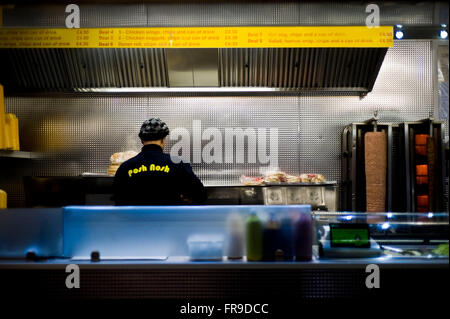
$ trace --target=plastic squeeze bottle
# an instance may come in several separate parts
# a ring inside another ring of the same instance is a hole
[[[280,226],[274,214],[271,214],[269,219],[266,224],[263,231],[263,260],[271,261],[275,260],[276,256],[277,249],[280,249],[279,245],[280,241],[279,239],[280,231]]]
[[[249,261],[261,261],[263,253],[262,237],[262,224],[260,220],[255,213],[251,213],[247,220],[246,225],[246,237],[247,259]]]
[[[298,214],[299,215],[294,224],[294,237],[295,261],[308,261],[312,259],[312,221],[311,214],[303,212]]]
[[[293,243],[294,238],[293,237],[293,222],[291,216],[287,216],[282,218],[281,222],[280,243],[281,249],[283,252],[283,259],[285,260],[292,261],[293,259],[294,254]]]
[[[4,191],[0,189],[0,209],[6,209],[7,207],[7,193]]]
[[[236,213],[231,213],[227,220],[227,234],[228,240],[226,252],[226,256],[230,259],[241,259],[244,254],[244,242],[245,238],[244,229],[244,222],[241,216]]]
[[[6,147],[6,130],[5,113],[4,98],[3,87],[0,83],[0,150],[5,149]]]

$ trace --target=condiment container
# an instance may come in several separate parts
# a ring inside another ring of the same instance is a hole
[[[0,189],[0,209],[3,209],[7,208],[7,193],[4,191]]]
[[[312,219],[310,211],[306,212],[302,211],[303,212],[299,212],[294,222],[294,239],[295,261],[308,261],[312,259],[312,241],[313,237],[312,230]]]
[[[263,260],[272,261],[276,259],[277,251],[280,247],[280,224],[276,218],[275,214],[271,214],[269,219],[265,225],[263,232]]]
[[[226,251],[225,255],[230,259],[239,259],[243,258],[244,252],[244,244],[245,238],[244,227],[244,223],[243,219],[239,213],[231,213],[227,220],[227,240]]]
[[[0,83],[0,150],[2,149],[6,149],[6,131],[5,116],[4,97],[3,87]]]
[[[224,242],[222,236],[212,235],[192,235],[187,240],[189,255],[190,259],[195,260],[221,260],[223,256],[223,250]]]
[[[281,250],[283,254],[282,259],[292,261],[294,255],[293,244],[293,221],[291,216],[286,216],[281,219],[280,234],[280,250]]]
[[[263,254],[263,245],[262,225],[261,221],[255,213],[251,213],[247,220],[246,225],[246,237],[247,259],[249,261],[261,261]]]

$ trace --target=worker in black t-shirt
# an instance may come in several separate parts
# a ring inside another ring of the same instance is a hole
[[[123,163],[118,169],[115,175],[114,182],[114,198],[116,205],[179,205],[191,203],[200,203],[206,199],[206,193],[202,183],[193,172],[191,167],[188,163],[184,163],[179,159],[172,159],[170,155],[163,152],[166,137],[169,133],[169,129],[167,125],[158,118],[151,118],[143,123],[139,135],[143,145],[142,150],[139,154]]]

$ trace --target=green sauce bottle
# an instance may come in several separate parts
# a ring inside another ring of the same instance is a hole
[[[247,258],[248,261],[261,261],[263,256],[263,235],[262,224],[260,220],[255,213],[251,213],[247,220],[246,225],[246,236]]]

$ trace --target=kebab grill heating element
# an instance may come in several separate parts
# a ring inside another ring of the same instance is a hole
[[[441,121],[436,121],[432,118],[428,118],[421,121],[400,123],[399,128],[402,156],[399,167],[404,181],[404,187],[401,188],[402,192],[401,196],[404,200],[405,205],[404,210],[410,212],[416,212],[420,211],[418,203],[418,196],[428,196],[428,211],[433,212],[444,211],[446,201],[444,179],[445,173],[444,142],[444,123]],[[417,135],[427,135],[432,138],[433,148],[433,159],[430,159],[430,152],[427,148],[427,158],[423,158],[417,153],[415,140]],[[417,165],[427,165],[428,173],[428,187],[424,189],[428,194],[422,195],[423,189],[418,183]]]
[[[365,158],[364,154],[365,152],[364,138],[366,133],[371,132],[384,132],[387,137],[387,162],[386,185],[386,194],[385,207],[386,211],[392,211],[392,181],[393,159],[392,155],[393,141],[393,127],[392,123],[379,123],[375,117],[363,123],[353,123],[345,127],[342,134],[342,163],[341,161],[342,177],[341,209],[346,210],[362,212],[366,212],[366,197]]]
[[[375,129],[386,133],[387,139],[386,207],[387,212],[418,212],[418,196],[429,196],[430,202],[426,211],[435,212],[444,211],[446,201],[444,179],[445,174],[444,157],[444,122],[429,119],[413,122],[406,122],[397,124],[376,122],[372,119],[362,123],[355,123],[345,126],[342,135],[342,142],[341,146],[342,154],[341,171],[342,175],[342,188],[340,201],[342,210],[362,212],[366,211],[366,188],[364,150],[364,134]],[[426,162],[425,156],[421,157],[416,153],[415,136],[419,134],[425,134],[434,138],[435,159],[433,166]],[[429,173],[426,178],[430,186],[424,187],[418,184],[417,164],[427,165]]]

